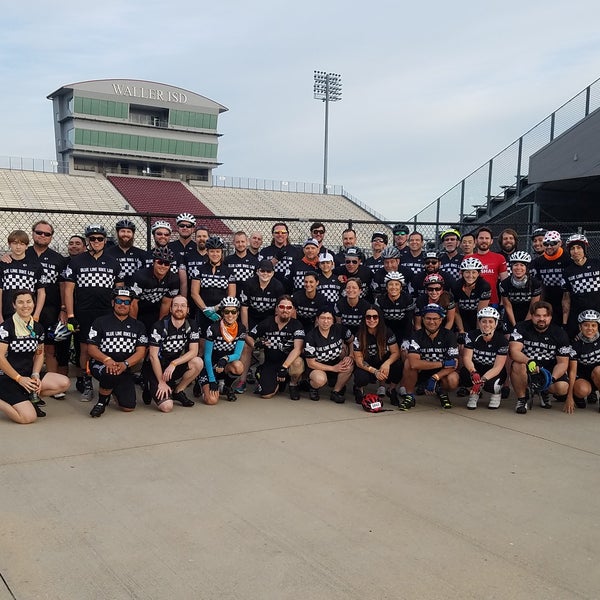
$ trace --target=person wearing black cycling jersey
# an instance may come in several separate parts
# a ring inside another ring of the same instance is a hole
[[[572,350],[566,332],[560,327],[552,322],[552,305],[545,301],[539,301],[530,308],[531,320],[519,322],[510,336],[509,350],[512,361],[511,370],[511,382],[517,398],[515,412],[519,414],[526,414],[528,409],[527,398],[528,375],[546,374],[548,378],[548,385],[542,391],[554,394],[559,399],[565,399],[568,390],[567,371]],[[542,393],[540,401],[541,408],[551,408],[551,400]]]
[[[334,273],[338,276],[338,281],[344,286],[348,280],[353,279],[360,282],[360,297],[367,300],[371,298],[371,282],[373,278],[371,270],[362,264],[361,254],[359,249],[355,247],[350,247],[345,250],[345,262],[343,266],[335,269]]]
[[[106,248],[106,255],[117,259],[121,267],[121,271],[125,280],[133,275],[140,269],[145,267],[148,259],[148,252],[133,245],[136,228],[135,223],[128,219],[120,219],[115,225],[117,240],[115,245]]]
[[[372,254],[364,263],[366,267],[370,269],[373,275],[379,270],[383,268],[383,259],[382,254],[388,243],[388,235],[380,231],[375,231],[371,237],[371,244]]]
[[[335,305],[335,314],[337,321],[346,326],[354,335],[363,319],[365,313],[370,303],[361,297],[361,282],[359,278],[351,277],[345,282],[344,294]]]
[[[461,264],[461,277],[452,287],[452,294],[457,308],[455,318],[455,328],[459,335],[459,341],[466,331],[476,329],[477,325],[476,313],[489,304],[491,296],[491,291],[490,284],[480,276],[483,266],[480,260],[475,257],[466,257]]]
[[[168,246],[174,254],[177,263],[181,264],[184,260],[187,254],[195,249],[194,237],[194,233],[196,225],[196,217],[190,213],[184,212],[177,215],[176,220],[178,239],[173,241],[169,242]]]
[[[581,312],[578,317],[579,333],[572,342],[572,354],[570,358],[568,375],[569,385],[567,396],[563,410],[570,414],[574,412],[575,408],[586,408],[588,398],[600,389],[600,333],[599,329],[600,319],[600,312],[590,309]],[[598,400],[594,397],[593,404]]]
[[[234,252],[225,258],[224,264],[232,269],[233,275],[238,297],[239,299],[243,284],[255,274],[258,266],[259,260],[258,256],[248,251],[248,239],[246,233],[242,231],[236,231],[233,237]]]
[[[287,283],[287,292],[291,295],[298,291],[301,291],[304,285],[304,276],[308,273],[313,273],[317,278],[319,271],[319,242],[312,238],[305,241],[303,248],[303,256],[298,259],[294,259],[291,264],[289,270],[289,277]]]
[[[324,305],[328,304],[326,299],[320,292],[318,288],[318,281],[316,273],[309,272],[304,275],[304,289],[298,291],[291,295],[296,309],[296,317],[301,323],[306,333],[313,329],[315,325],[315,319],[318,309]]]
[[[440,272],[446,281],[450,282],[459,281],[461,274],[460,269],[460,265],[464,257],[463,253],[459,251],[459,246],[461,239],[461,234],[457,229],[452,228],[444,230],[440,234],[440,242],[445,250],[439,254],[440,262]]]
[[[272,243],[260,251],[263,258],[271,261],[274,266],[275,276],[286,287],[291,265],[294,260],[302,258],[302,252],[296,247],[291,244],[289,240],[289,230],[286,223],[279,222],[272,225]]]
[[[412,334],[414,323],[415,300],[409,293],[404,291],[404,285],[405,281],[404,277],[401,273],[392,271],[386,273],[386,293],[379,296],[375,301],[375,305],[381,308],[384,318],[385,324],[391,329],[395,336],[399,345],[404,348],[403,353],[408,347],[408,341]]]
[[[319,264],[320,272],[318,277],[319,291],[326,299],[328,304],[333,305],[339,300],[343,286],[338,280],[334,273],[334,258],[329,252],[319,255]]]

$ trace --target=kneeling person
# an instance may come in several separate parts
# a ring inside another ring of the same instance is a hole
[[[170,316],[155,323],[149,337],[149,360],[145,362],[143,370],[144,379],[148,382],[150,395],[161,412],[171,412],[174,400],[185,407],[191,407],[195,402],[187,397],[185,390],[200,373],[204,363],[198,355],[200,335],[197,326],[188,320],[188,302],[184,296],[176,296],[171,303]]]
[[[113,392],[121,409],[126,412],[134,411],[136,404],[136,393],[134,380],[131,368],[142,361],[145,357],[147,342],[145,327],[141,322],[131,317],[129,313],[134,295],[130,289],[118,288],[113,290],[112,313],[98,318],[91,325],[88,338],[90,362],[90,370],[93,377],[99,381],[99,392],[98,401],[89,413],[93,417],[99,417],[103,414]]]
[[[268,317],[255,326],[248,334],[247,342],[251,348],[264,348],[265,361],[259,368],[259,393],[262,398],[271,398],[281,389],[289,378],[289,392],[291,400],[299,400],[298,381],[304,370],[304,362],[301,356],[304,344],[305,332],[300,321],[291,317],[294,307],[291,296],[283,295],[278,300],[274,317]]]

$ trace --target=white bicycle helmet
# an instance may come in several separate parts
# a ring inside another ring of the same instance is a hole
[[[483,270],[483,265],[479,259],[474,257],[470,257],[463,259],[460,265],[460,271],[469,270],[475,270],[479,271]]]
[[[391,272],[386,273],[384,280],[386,284],[390,281],[397,281],[403,284],[405,283],[405,279],[403,274],[399,272],[395,271],[391,271]]]
[[[494,307],[490,306],[486,306],[477,312],[477,319],[485,318],[487,317],[495,319],[497,322],[500,318],[500,314]]]
[[[178,225],[182,222],[188,222],[195,226],[196,222],[196,219],[193,214],[188,213],[184,212],[177,215],[176,220],[177,225]]]
[[[237,308],[239,309],[240,305],[240,304],[239,300],[235,297],[231,296],[226,296],[228,297],[223,298],[220,304],[220,308],[232,307]]]
[[[595,322],[600,324],[600,313],[592,309],[588,309],[581,312],[578,316],[578,323],[589,322]]]
[[[172,232],[172,228],[169,222],[164,220],[159,220],[152,224],[151,231],[153,233],[158,229],[163,228],[167,229],[170,233]]]
[[[573,234],[567,239],[566,244],[567,249],[570,249],[574,245],[580,245],[585,250],[589,247],[589,243],[587,237],[582,234]]]
[[[512,253],[509,257],[509,263],[522,263],[528,265],[530,264],[532,259],[530,254],[524,251],[517,251]]]

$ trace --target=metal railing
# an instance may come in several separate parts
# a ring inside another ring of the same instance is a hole
[[[493,208],[512,198],[517,199],[528,184],[527,177],[530,157],[536,152],[572,127],[600,107],[600,78],[591,84],[496,155],[409,219],[414,223],[437,222],[467,223],[476,221],[484,215],[490,215]]]

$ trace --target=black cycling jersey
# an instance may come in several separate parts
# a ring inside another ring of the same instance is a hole
[[[289,272],[289,276],[286,281],[288,293],[292,294],[294,292],[303,290],[304,276],[308,273],[315,274],[318,279],[319,273],[318,266],[310,264],[301,259],[296,259],[291,264]]]
[[[371,283],[373,278],[372,271],[363,265],[359,265],[358,270],[353,273],[349,273],[345,265],[335,269],[334,273],[337,278],[341,275],[347,279],[352,278],[359,278],[361,282],[361,298],[371,298]]]
[[[562,312],[561,305],[563,293],[563,272],[566,266],[572,262],[567,252],[563,251],[560,257],[554,260],[550,260],[543,254],[534,258],[530,266],[530,275],[531,275],[541,280],[543,286],[542,299],[553,305],[553,321],[558,323],[562,322]]]
[[[14,369],[21,375],[27,376],[31,375],[35,354],[39,345],[44,343],[44,328],[40,323],[33,322],[32,327],[32,331],[25,336],[17,336],[12,315],[4,321],[0,326],[0,342],[8,345],[6,356],[7,360]],[[0,370],[0,374],[5,374]]]
[[[408,252],[401,257],[401,265],[406,268],[409,268],[415,276],[424,271],[425,252],[422,251],[420,254],[415,257],[409,250]]]
[[[131,278],[130,287],[134,292],[138,301],[138,314],[137,318],[143,322],[148,330],[159,317],[161,304],[164,297],[174,298],[179,292],[179,280],[178,276],[171,272],[167,272],[164,278],[160,280],[154,275],[153,268],[145,268],[140,270]]]
[[[452,295],[450,292],[443,292],[440,297],[437,303],[441,306],[447,311],[454,309],[457,306]],[[417,298],[415,302],[415,316],[422,316],[426,306],[431,303],[426,293],[421,293]]]
[[[380,366],[384,361],[388,359],[391,353],[389,348],[393,345],[398,343],[395,335],[392,330],[388,328],[386,331],[386,351],[382,357],[379,356],[379,352],[375,335],[367,332],[367,344],[366,348],[362,348],[360,344],[360,339],[356,336],[353,342],[353,348],[354,350],[362,353],[364,361],[373,366]]]
[[[241,288],[241,284],[254,276],[258,267],[259,261],[258,257],[246,251],[245,257],[241,257],[236,253],[231,254],[224,259],[224,264],[232,270],[238,296]]]
[[[510,301],[513,311],[516,323],[525,320],[528,314],[532,298],[541,295],[542,287],[540,280],[529,275],[524,286],[516,286],[512,276],[511,276],[499,282],[499,291],[501,299],[505,297]]]
[[[567,334],[560,326],[551,323],[546,331],[540,332],[535,329],[531,320],[518,323],[515,328],[510,337],[510,342],[519,342],[523,344],[522,352],[531,360],[537,361],[538,365],[546,368],[550,370],[555,365],[557,357],[570,357],[572,351]]]
[[[453,332],[442,327],[438,331],[436,336],[432,339],[427,333],[426,329],[423,328],[414,332],[409,344],[408,354],[415,354],[419,355],[420,359],[429,362],[442,362],[447,359],[458,359],[458,348],[456,336]]]
[[[212,306],[219,305],[222,299],[228,295],[228,287],[230,283],[234,283],[234,279],[233,272],[230,267],[223,265],[219,265],[215,267],[213,273],[213,267],[210,263],[206,263],[198,267],[198,273],[192,276],[192,280],[197,280],[201,283],[199,293],[206,306]]]
[[[283,285],[280,281],[273,277],[265,288],[261,288],[258,276],[255,275],[244,283],[240,293],[241,305],[248,308],[248,322],[250,329],[265,318],[274,314],[276,303],[278,298],[285,293]]]
[[[463,280],[461,279],[452,285],[452,294],[456,303],[456,307],[462,319],[465,332],[477,328],[477,313],[478,305],[481,300],[489,300],[491,297],[491,288],[489,283],[480,276],[477,279],[469,296],[463,289]]]
[[[372,305],[364,299],[359,299],[358,303],[354,306],[350,306],[346,298],[342,297],[335,305],[335,316],[339,318],[342,324],[349,328],[353,335],[355,334],[364,317],[365,312]]]
[[[282,364],[293,349],[296,340],[304,340],[305,336],[305,331],[300,321],[296,319],[291,319],[284,325],[280,328],[276,321],[274,316],[269,316],[251,329],[248,336],[254,340],[260,340],[264,343],[265,363]]]
[[[132,356],[138,347],[147,347],[148,340],[143,323],[131,317],[121,320],[112,313],[94,319],[90,329],[87,343],[97,347],[103,353],[117,362],[122,362]]]
[[[591,309],[598,310],[600,307],[600,260],[589,257],[584,264],[579,266],[574,263],[567,265],[563,272],[563,289],[569,293],[571,305],[570,314],[572,320],[576,320],[579,313],[586,309]]]
[[[24,289],[34,292],[41,288],[45,288],[46,282],[43,268],[37,258],[31,258],[26,256],[18,260],[13,258],[11,262],[7,263],[0,261],[0,287],[2,291],[2,314],[5,320],[14,313],[13,300],[13,294],[15,290]]]
[[[448,290],[452,283],[459,280],[461,276],[460,265],[464,258],[464,254],[460,253],[450,258],[446,252],[442,252],[439,256],[440,260],[440,273],[444,278]]]
[[[394,333],[399,342],[409,339],[412,333],[413,327],[414,313],[416,305],[413,297],[407,292],[403,291],[397,299],[393,300],[386,294],[381,296],[376,300],[375,304],[380,307],[384,315],[384,319],[386,324]]]
[[[124,250],[117,245],[105,248],[104,255],[117,259],[121,267],[121,272],[127,284],[129,278],[140,269],[147,266],[148,261],[153,259],[148,252],[140,248],[133,246],[125,250]]]
[[[174,326],[171,316],[153,323],[149,337],[149,345],[159,348],[158,356],[163,367],[184,354],[189,350],[190,343],[198,343],[200,340],[200,333],[197,325],[187,319],[184,322],[179,328]]]
[[[380,258],[376,258],[373,256],[369,257],[363,264],[368,268],[369,268],[373,276],[378,271],[383,268],[383,259],[380,254]]]
[[[315,326],[315,320],[318,309],[328,304],[328,303],[325,297],[317,291],[317,292],[314,298],[308,298],[304,290],[299,290],[292,295],[292,296],[296,309],[297,318],[301,323],[306,333],[309,331]]]
[[[495,330],[491,338],[487,342],[484,338],[479,328],[466,333],[464,347],[473,350],[472,360],[474,364],[475,368],[478,372],[482,369],[485,371],[492,367],[498,355],[505,356],[508,354],[508,342],[505,336],[499,331]]]
[[[323,364],[332,365],[336,364],[343,358],[344,354],[343,350],[346,343],[352,339],[352,333],[344,324],[334,323],[330,329],[327,338],[323,336],[318,327],[306,334],[304,354],[306,358],[311,358]]]
[[[332,273],[330,277],[327,277],[321,273],[318,279],[318,292],[324,296],[328,304],[333,305],[339,300],[343,288],[342,284],[338,281],[337,277]]]
[[[48,248],[39,256],[32,245],[26,249],[25,257],[38,261],[42,268],[44,273],[45,285],[44,287],[46,296],[42,316],[43,318],[44,312],[50,311],[58,313],[61,305],[61,300],[59,282],[59,276],[63,271],[67,263],[67,259],[53,249]],[[46,324],[47,320],[42,321]]]
[[[286,285],[286,280],[289,275],[292,262],[296,259],[302,258],[303,254],[302,250],[290,244],[284,246],[280,248],[273,244],[261,250],[261,254],[264,259],[272,260],[274,258],[278,259],[274,266],[275,277],[285,285]]]
[[[186,257],[195,252],[193,251],[197,251],[197,246],[193,240],[189,241],[185,246],[179,239],[169,242],[166,246],[173,251],[175,257],[175,261],[179,264],[185,261]]]
[[[386,283],[385,278],[388,272],[382,269],[377,272],[374,275],[371,282],[371,289],[372,293],[375,298],[378,296],[386,293]],[[411,269],[405,267],[399,266],[397,271],[404,276],[405,281],[402,285],[402,290],[412,294],[414,289],[413,282],[414,275]]]

